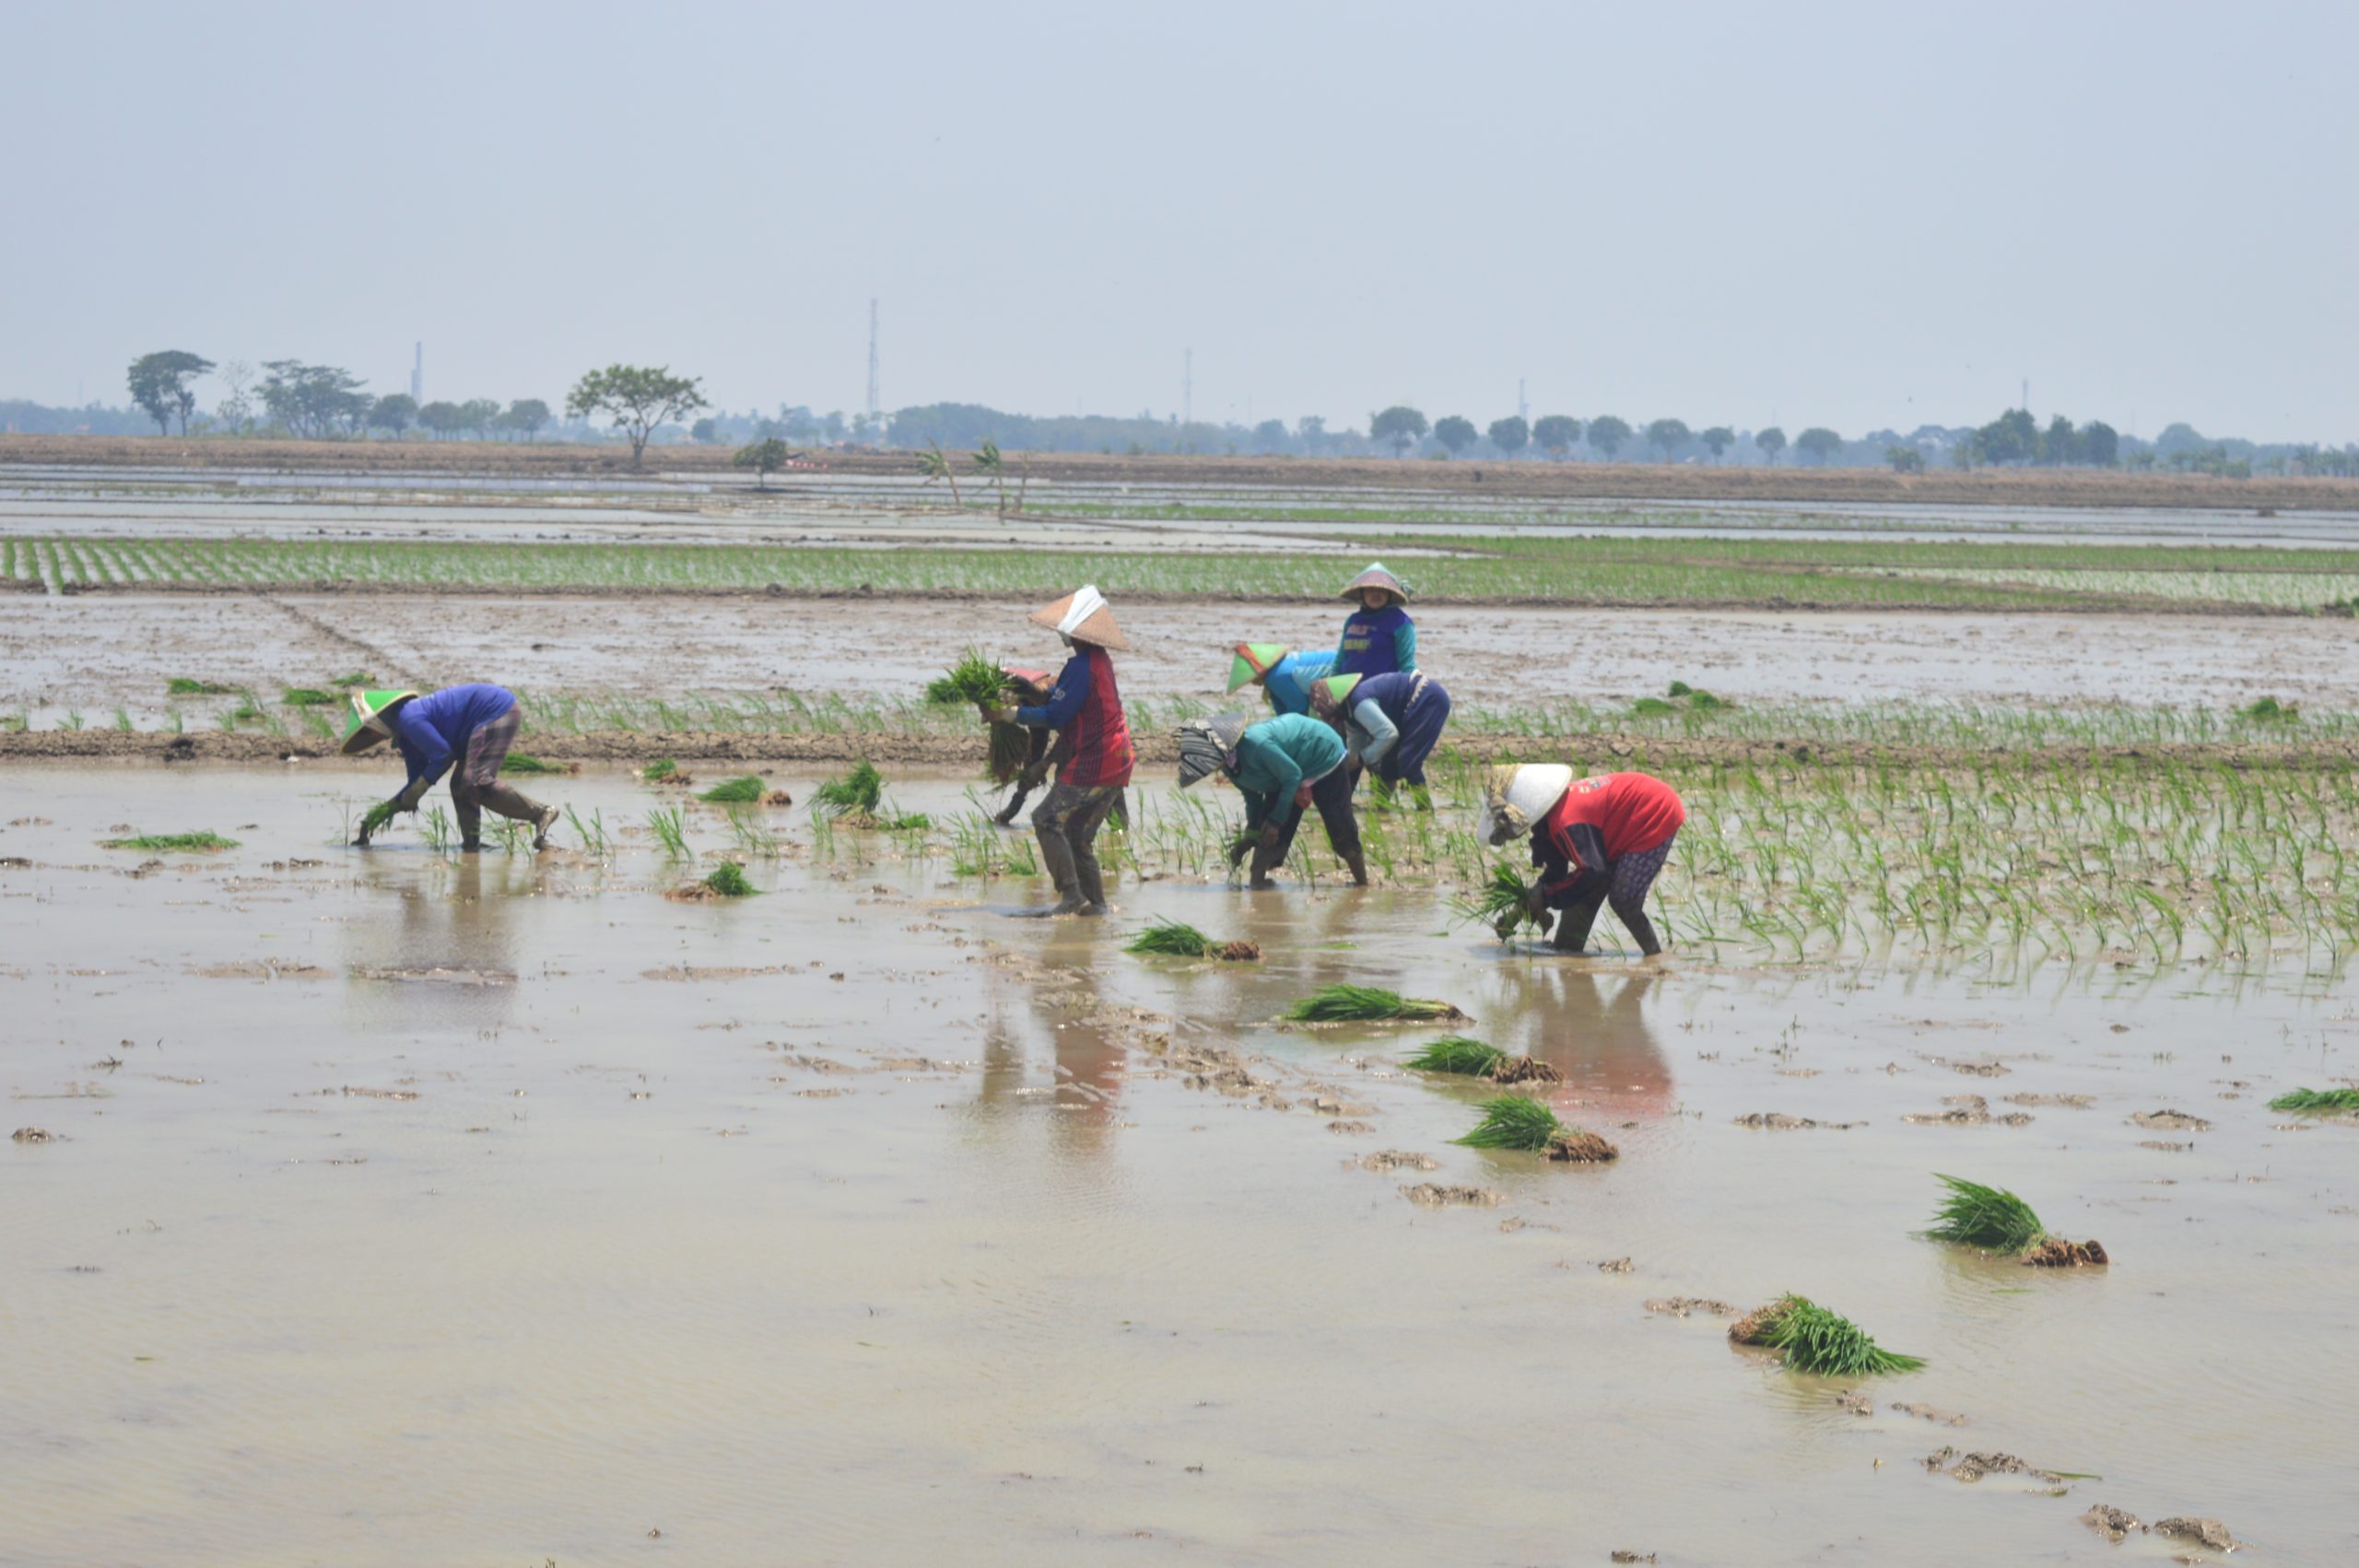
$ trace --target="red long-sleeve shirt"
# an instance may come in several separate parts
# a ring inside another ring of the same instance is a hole
[[[1603,873],[1614,860],[1654,848],[1668,840],[1684,822],[1684,805],[1671,786],[1647,774],[1624,772],[1577,779],[1532,832],[1534,863],[1551,873],[1543,882],[1552,895],[1586,873]]]

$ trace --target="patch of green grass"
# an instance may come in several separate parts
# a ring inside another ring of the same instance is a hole
[[[1458,1010],[1447,1002],[1426,999],[1405,998],[1390,989],[1339,982],[1328,986],[1293,1003],[1280,1017],[1287,1022],[1344,1022],[1426,1021],[1460,1016]]]
[[[1544,1103],[1520,1094],[1507,1094],[1483,1103],[1484,1118],[1468,1134],[1453,1141],[1464,1146],[1534,1153],[1543,1151],[1555,1135],[1569,1130]]]
[[[745,775],[722,780],[702,792],[699,798],[708,802],[729,804],[758,803],[765,792],[765,783],[757,775]]]
[[[239,841],[226,837],[208,829],[169,835],[144,835],[103,841],[101,847],[118,849],[131,849],[153,852],[201,852],[223,850],[239,847]]]
[[[1214,953],[1219,945],[1192,926],[1167,919],[1159,919],[1127,943],[1126,951],[1134,954],[1201,958]]]
[[[317,688],[304,687],[288,687],[282,692],[281,706],[306,708],[335,705],[340,699],[335,694]]]
[[[700,882],[703,888],[722,896],[737,897],[755,895],[758,892],[746,878],[742,868],[734,861],[724,861]]]
[[[2359,1088],[2344,1088],[2318,1091],[2298,1089],[2270,1101],[2270,1108],[2275,1111],[2325,1113],[2359,1112]]]
[[[1922,1358],[1884,1351],[1858,1325],[1802,1297],[1790,1293],[1755,1313],[1731,1329],[1731,1337],[1780,1352],[1789,1369],[1823,1375],[1847,1377],[1912,1371],[1925,1365]]]
[[[1504,1051],[1471,1037],[1454,1036],[1437,1040],[1408,1059],[1406,1065],[1417,1071],[1480,1077],[1488,1075],[1499,1063],[1508,1059]]]
[[[167,693],[171,696],[228,695],[235,689],[228,685],[187,677],[171,677],[167,684]]]
[[[2012,1256],[2028,1250],[2048,1234],[2029,1204],[2011,1192],[1937,1173],[1937,1177],[1949,1190],[1927,1235],[1935,1239],[1974,1246]]]

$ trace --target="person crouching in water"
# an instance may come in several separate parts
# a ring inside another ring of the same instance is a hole
[[[1644,907],[1645,896],[1664,864],[1685,815],[1683,801],[1668,784],[1645,773],[1623,772],[1575,779],[1571,767],[1555,765],[1517,765],[1492,768],[1485,782],[1485,802],[1476,825],[1477,837],[1496,848],[1528,833],[1533,864],[1541,872],[1526,907],[1533,921],[1544,925],[1548,908],[1559,911],[1552,943],[1561,952],[1584,953],[1601,904],[1609,904],[1648,957],[1662,951]]]
[[[1095,837],[1120,802],[1136,759],[1109,650],[1130,650],[1109,605],[1094,584],[1030,614],[1030,621],[1055,630],[1072,651],[1045,703],[987,710],[984,719],[1061,731],[1057,750],[1065,754],[1048,795],[1031,817],[1043,861],[1060,897],[1055,905],[1018,912],[1023,919],[1062,915],[1102,916],[1107,912],[1101,870],[1094,851]]]
[[[513,693],[497,685],[475,684],[449,687],[423,696],[412,691],[356,691],[341,748],[346,755],[358,755],[390,739],[406,765],[409,778],[402,790],[363,820],[356,843],[362,848],[394,813],[414,812],[446,769],[451,772],[451,793],[464,851],[480,851],[481,809],[486,806],[506,817],[534,825],[534,850],[547,849],[549,833],[560,817],[557,810],[534,802],[497,778],[521,726],[521,710]]]
[[[1424,766],[1438,743],[1450,711],[1450,698],[1443,685],[1419,671],[1367,677],[1342,674],[1313,683],[1310,692],[1311,712],[1342,731],[1349,755],[1346,766],[1354,785],[1363,769],[1376,773],[1378,789],[1388,792],[1405,780],[1419,811],[1433,810]]]
[[[1343,743],[1333,726],[1307,715],[1284,715],[1250,724],[1245,713],[1232,713],[1184,724],[1176,733],[1180,754],[1179,778],[1182,790],[1218,771],[1226,775],[1246,799],[1248,836],[1232,848],[1229,860],[1233,871],[1249,848],[1253,856],[1249,887],[1257,891],[1271,887],[1269,872],[1287,859],[1305,805],[1317,805],[1333,851],[1347,865],[1357,886],[1369,884],[1353,806]]]
[[[1236,643],[1227,690],[1231,696],[1250,684],[1260,687],[1271,708],[1278,714],[1309,712],[1309,685],[1332,673],[1335,656],[1331,652],[1293,651],[1282,643]]]

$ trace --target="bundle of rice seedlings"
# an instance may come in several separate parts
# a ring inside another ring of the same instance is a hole
[[[102,841],[103,848],[157,852],[192,852],[221,850],[238,847],[239,841],[226,837],[209,830],[166,835],[143,835]]]
[[[360,831],[365,834],[373,835],[390,824],[395,813],[392,801],[381,801],[370,806],[362,818]]]
[[[2264,696],[2239,710],[2242,716],[2248,720],[2260,722],[2298,721],[2299,707],[2297,703],[2282,703],[2272,696]]]
[[[541,775],[569,774],[578,771],[578,765],[553,763],[524,754],[511,752],[503,762],[500,771],[522,775]]]
[[[970,647],[949,671],[928,685],[927,700],[943,703],[971,702],[980,708],[999,708],[1008,700],[1010,681],[999,663]],[[994,783],[1004,784],[1015,778],[1028,761],[1031,737],[1022,725],[996,721],[989,726],[989,773]]]
[[[811,808],[814,813],[832,818],[846,817],[861,820],[874,820],[882,800],[883,778],[871,763],[862,759],[843,777],[822,783],[814,792]]]
[[[342,689],[352,688],[377,688],[381,684],[372,673],[356,670],[340,675],[331,680],[329,684],[331,687]]]
[[[757,892],[747,880],[742,868],[734,862],[724,861],[700,882],[700,885],[711,893],[723,897],[738,897],[755,895]]]
[[[173,677],[169,679],[167,686],[168,696],[225,695],[235,689],[224,684],[186,677]]]
[[[1486,1078],[1497,1065],[1509,1059],[1507,1053],[1481,1041],[1459,1035],[1436,1040],[1407,1059],[1406,1066],[1418,1071]]]
[[[746,775],[728,778],[703,791],[699,798],[708,802],[729,804],[755,803],[761,801],[765,792],[764,781],[757,776]]]
[[[2275,1098],[2269,1103],[2269,1108],[2282,1112],[2332,1113],[2359,1112],[2359,1088],[2345,1088],[2319,1091],[2299,1089]]]
[[[1134,954],[1197,958],[1215,958],[1234,961],[1258,961],[1262,955],[1257,944],[1245,941],[1222,942],[1182,922],[1163,919],[1143,930],[1125,948]]]
[[[1427,1022],[1465,1016],[1450,1003],[1428,999],[1405,998],[1387,989],[1342,983],[1327,986],[1291,1005],[1280,1017],[1284,1021],[1300,1023],[1384,1022]]]
[[[303,687],[288,687],[284,689],[281,700],[282,706],[296,707],[320,707],[336,703],[339,699],[334,694],[316,688]]]
[[[1501,942],[1508,941],[1517,928],[1528,920],[1527,901],[1533,884],[1526,872],[1508,862],[1494,862],[1489,879],[1472,896],[1452,900],[1450,907],[1460,922],[1480,921],[1491,927]]]
[[[2095,1241],[2073,1242],[2048,1233],[2028,1204],[2012,1192],[1936,1173],[1949,1191],[1927,1235],[1933,1239],[1973,1246],[1993,1254],[2014,1257],[2028,1267],[2103,1267],[2110,1261],[2102,1245]]]
[[[640,771],[641,779],[650,782],[656,782],[673,778],[680,773],[675,760],[666,757],[651,760]]]
[[[1468,1147],[1541,1152],[1558,1132],[1569,1131],[1546,1105],[1522,1094],[1502,1095],[1483,1103],[1484,1117],[1474,1129],[1455,1142]]]
[[[1924,1364],[1922,1358],[1884,1351],[1864,1331],[1852,1322],[1802,1297],[1790,1293],[1741,1318],[1729,1331],[1731,1340],[1779,1351],[1788,1369],[1825,1375],[1848,1377],[1917,1370]]]

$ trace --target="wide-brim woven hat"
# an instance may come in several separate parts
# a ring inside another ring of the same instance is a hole
[[[1235,653],[1226,690],[1232,695],[1247,685],[1265,675],[1291,651],[1287,645],[1273,643],[1241,643],[1235,644]]]
[[[1379,564],[1372,565],[1352,580],[1339,596],[1348,600],[1356,599],[1364,589],[1376,588],[1386,590],[1397,599],[1405,602],[1412,596],[1401,579]]]
[[[399,706],[419,696],[411,690],[356,690],[349,694],[352,711],[348,714],[340,749],[346,755],[359,755],[392,737],[385,720]]]
[[[1096,585],[1086,585],[1071,594],[1030,614],[1027,619],[1074,639],[1112,650],[1129,651],[1130,646],[1115,621],[1112,610]]]
[[[1526,833],[1560,802],[1574,780],[1573,768],[1563,765],[1508,765],[1492,768],[1484,782],[1485,802],[1474,827],[1478,842],[1496,847]]]

